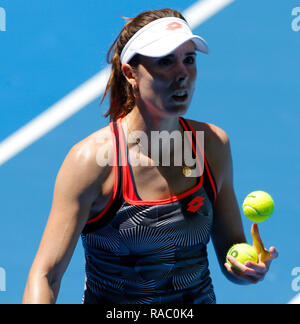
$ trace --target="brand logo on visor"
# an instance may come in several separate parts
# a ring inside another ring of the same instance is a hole
[[[177,22],[171,22],[173,23],[169,23],[167,26],[167,30],[173,30],[171,31],[182,28],[183,27],[181,23]]]

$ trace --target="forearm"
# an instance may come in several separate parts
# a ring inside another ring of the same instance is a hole
[[[50,282],[48,277],[45,275],[29,275],[29,277],[25,289],[23,297],[23,304],[55,304],[58,294],[60,286],[60,282],[56,281]]]

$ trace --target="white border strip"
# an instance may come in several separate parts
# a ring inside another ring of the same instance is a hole
[[[76,113],[103,94],[110,74],[110,67],[107,67],[100,72],[49,108],[42,113],[30,122],[0,143],[0,167],[2,165],[32,144]],[[183,14],[193,30],[195,28],[215,14],[233,2],[235,0],[200,0],[183,12]]]

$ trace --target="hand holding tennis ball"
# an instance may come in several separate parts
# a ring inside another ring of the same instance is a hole
[[[268,219],[272,214],[274,210],[274,202],[271,196],[267,193],[263,191],[255,191],[248,194],[243,203],[243,210],[247,218],[256,223],[259,223]]]
[[[264,279],[265,276],[268,271],[272,261],[278,257],[278,253],[275,247],[271,247],[269,251],[265,249],[264,245],[260,236],[257,224],[253,224],[251,229],[251,233],[253,240],[253,246],[246,243],[235,244],[231,247],[227,253],[225,267],[227,270],[238,283],[242,283],[247,284],[252,283],[256,283]]]
[[[231,256],[233,257],[238,261],[243,264],[244,264],[248,261],[252,261],[253,262],[258,263],[258,256],[256,251],[255,248],[246,243],[239,243],[241,244],[236,244],[231,247],[227,253],[227,257],[226,259],[228,264],[232,266],[236,269],[239,270],[237,267],[230,263],[229,259],[227,258]]]
[[[229,249],[227,253],[225,267],[231,275],[230,279],[233,278],[236,282],[245,284],[256,283],[263,280],[273,260],[278,257],[278,253],[275,247],[271,247],[268,252],[265,248],[259,232],[257,223],[264,221],[270,217],[274,210],[274,202],[271,196],[267,193],[263,191],[253,191],[245,199],[243,205],[244,214],[252,221],[256,223],[251,226],[251,233],[253,240],[253,246],[246,243],[235,244]]]

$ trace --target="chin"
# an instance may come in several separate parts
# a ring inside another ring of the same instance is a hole
[[[178,115],[178,116],[182,115],[186,113],[188,109],[188,106],[186,105],[178,105],[168,108],[167,113],[172,115],[174,116]]]

